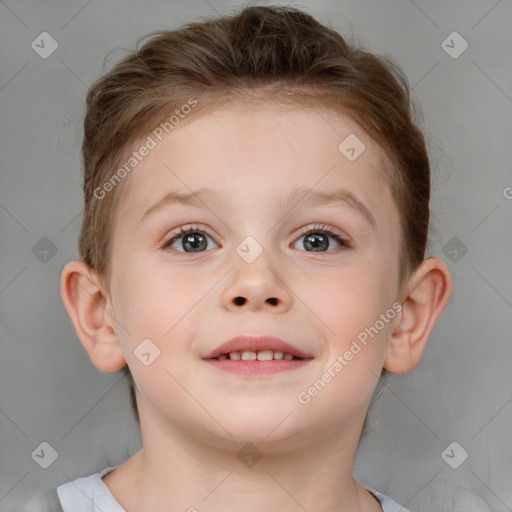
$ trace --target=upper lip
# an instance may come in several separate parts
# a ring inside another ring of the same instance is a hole
[[[265,335],[241,335],[226,341],[204,356],[203,359],[210,359],[217,358],[219,355],[234,352],[272,350],[291,354],[298,358],[307,359],[312,358],[312,355],[302,351],[293,345],[277,337]]]

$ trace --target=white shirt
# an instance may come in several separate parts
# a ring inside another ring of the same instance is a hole
[[[115,499],[108,488],[102,480],[103,476],[114,469],[116,467],[109,467],[100,472],[87,477],[79,478],[71,482],[61,485],[56,489],[63,512],[126,512]],[[410,512],[387,496],[371,488],[367,488],[369,492],[376,496],[381,503],[383,512]]]

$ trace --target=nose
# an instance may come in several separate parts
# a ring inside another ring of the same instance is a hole
[[[293,295],[288,285],[282,267],[280,271],[275,265],[269,266],[269,262],[264,251],[253,263],[248,263],[236,255],[239,261],[235,261],[235,266],[222,293],[222,303],[225,308],[235,311],[240,309],[253,311],[266,310],[271,312],[280,313],[286,311],[291,307],[293,300]]]

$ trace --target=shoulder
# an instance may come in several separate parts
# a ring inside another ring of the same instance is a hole
[[[125,512],[124,510],[114,498],[102,480],[103,476],[114,468],[109,467],[98,473],[77,479],[57,487],[56,491],[62,507],[62,512]]]
[[[381,493],[373,489],[367,489],[378,498],[381,503],[382,508],[384,512],[410,512],[406,508],[400,505],[388,496]]]

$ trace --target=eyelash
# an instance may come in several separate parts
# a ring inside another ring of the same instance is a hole
[[[328,235],[335,239],[341,246],[336,250],[344,250],[352,248],[351,243],[339,233],[328,226],[321,224],[316,224],[307,226],[299,232],[298,239],[311,232],[320,232]],[[209,236],[213,239],[214,238],[198,226],[191,226],[191,227],[184,229],[180,227],[178,232],[171,235],[171,237],[163,241],[160,245],[160,249],[165,250],[170,248],[176,240],[189,233],[194,232],[198,232],[203,233]],[[334,251],[319,251],[322,253],[336,252]],[[185,252],[181,254],[191,255],[195,253],[187,253]],[[305,252],[316,252],[314,251],[302,251]],[[182,251],[176,251],[180,253]]]
[[[320,232],[328,235],[335,239],[341,247],[337,249],[348,249],[352,247],[348,240],[345,238],[338,232],[328,226],[324,224],[315,224],[304,227],[299,233],[298,239],[309,233],[314,232]],[[306,252],[314,252],[312,251],[303,251]],[[328,252],[335,252],[333,251],[325,251]]]

